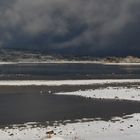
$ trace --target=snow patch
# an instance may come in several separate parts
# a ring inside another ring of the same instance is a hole
[[[107,87],[109,88],[99,89],[92,90],[80,91],[70,92],[60,93],[56,93],[54,94],[61,95],[73,95],[86,97],[90,98],[89,97],[93,98],[102,99],[114,99],[129,100],[140,101],[140,88],[134,88],[118,87]]]

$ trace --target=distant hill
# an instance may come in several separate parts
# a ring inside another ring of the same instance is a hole
[[[103,57],[103,58],[91,56],[82,56],[66,55],[67,56],[56,54],[48,54],[36,53],[21,51],[13,51],[1,50],[0,53],[0,62],[46,62],[65,61],[86,61],[102,63],[140,63],[140,58],[138,57],[131,56],[123,57]]]

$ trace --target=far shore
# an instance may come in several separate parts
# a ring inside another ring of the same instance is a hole
[[[2,61],[1,60],[0,65],[4,65],[8,64],[6,65],[11,64],[95,64],[110,65],[140,65],[140,62],[136,63],[130,62],[117,62],[119,63],[115,62],[109,62],[95,61],[90,61],[92,60],[86,61],[81,61],[77,60],[79,61],[73,60],[72,61],[66,60],[49,60],[51,61],[47,60],[49,61]]]

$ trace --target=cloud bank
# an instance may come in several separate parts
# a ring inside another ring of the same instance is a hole
[[[0,5],[0,44],[1,48],[26,49],[32,50],[43,51],[53,53],[71,54],[80,55],[87,55],[100,56],[115,55],[119,56],[128,55],[140,55],[140,38],[139,40],[140,32],[140,27],[139,29],[140,21],[140,0],[74,0],[11,0],[1,0]]]

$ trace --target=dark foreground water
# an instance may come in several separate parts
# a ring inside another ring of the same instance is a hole
[[[108,120],[112,118],[110,117],[117,116],[122,116],[134,113],[140,113],[140,102],[122,101],[116,100],[112,100],[88,99],[80,97],[74,96],[51,95],[47,94],[43,95],[39,94],[12,94],[8,95],[2,94],[4,95],[0,95],[0,124],[12,124],[17,123],[34,122],[38,122],[67,120],[72,120],[86,118],[94,118],[98,117],[102,119]]]
[[[117,65],[112,65],[92,64],[80,64],[76,63],[78,64],[16,64],[0,65],[0,79],[45,79],[53,80],[54,79],[114,79],[139,79],[140,77],[140,65],[125,65],[121,66]]]

